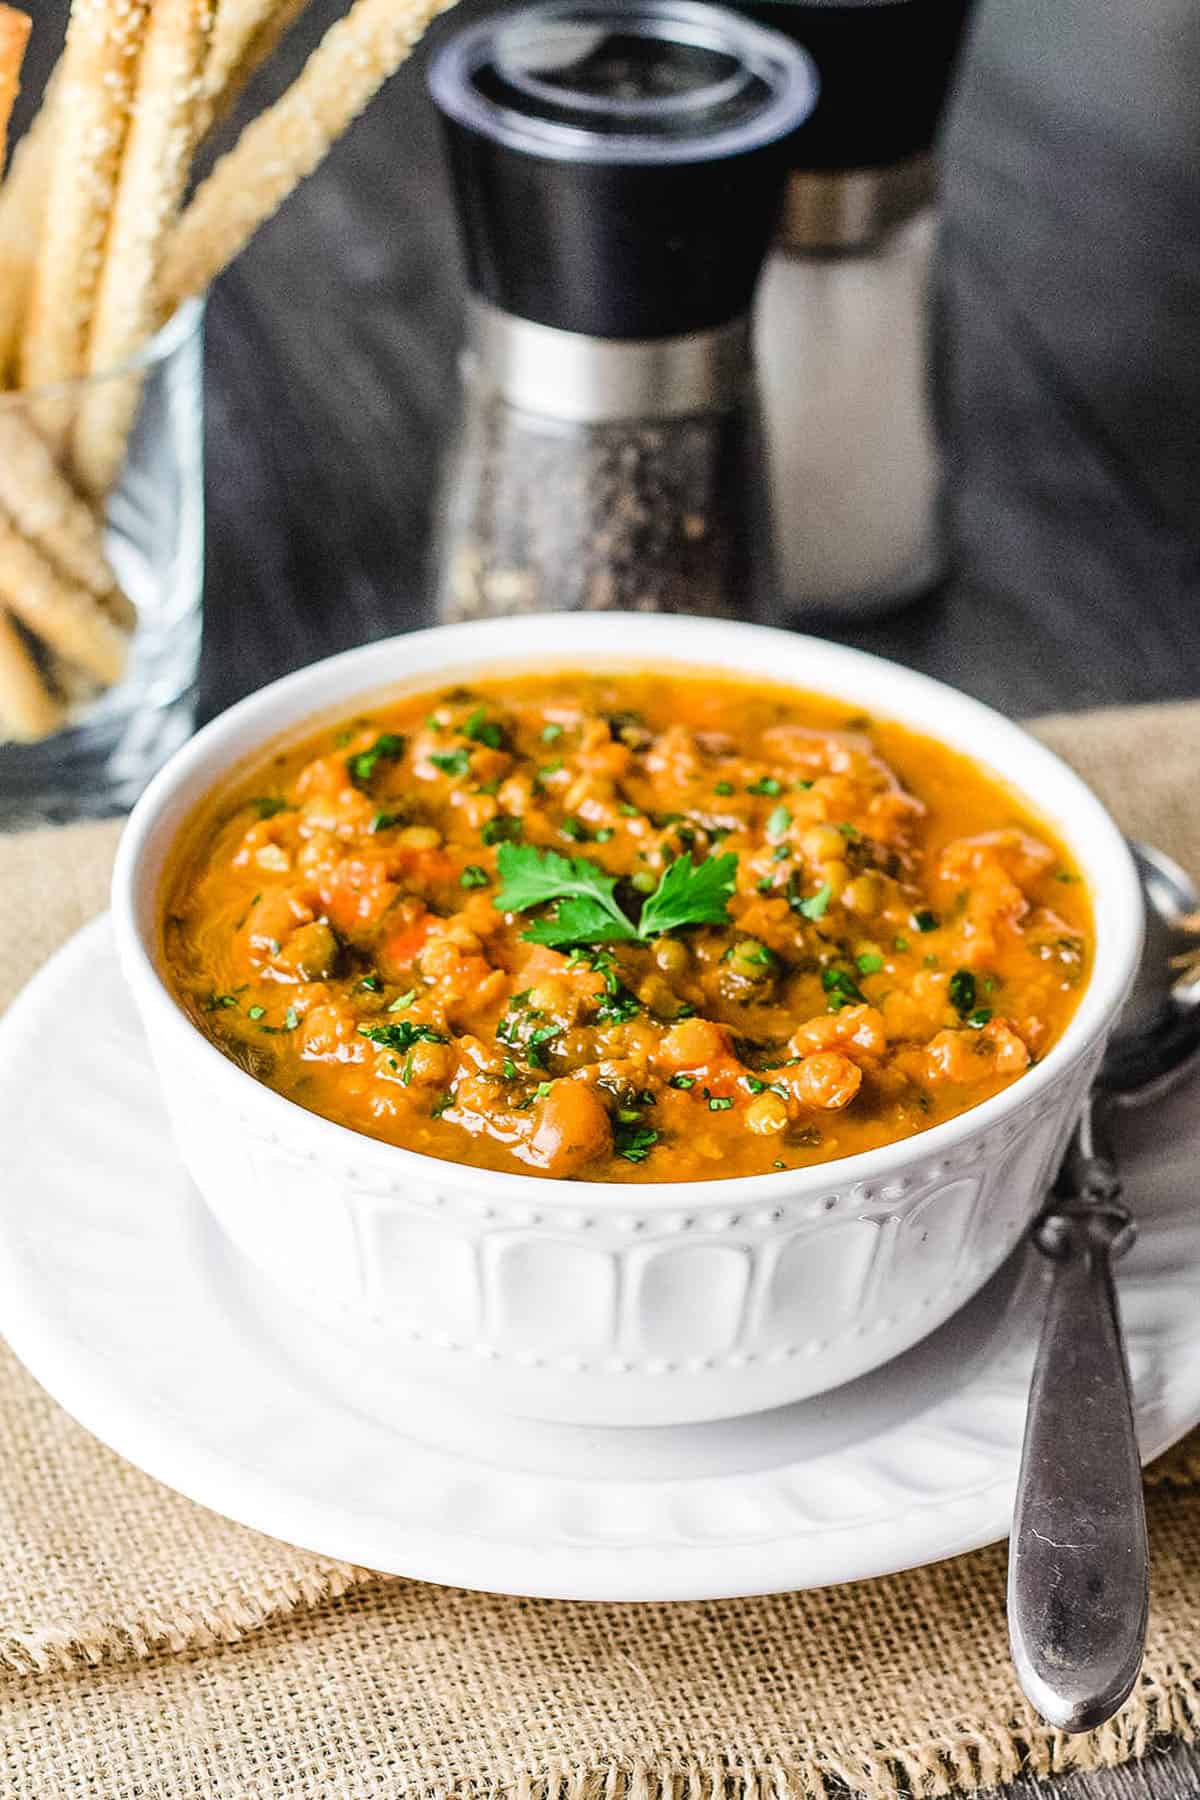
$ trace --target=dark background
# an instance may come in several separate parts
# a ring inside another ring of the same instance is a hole
[[[887,622],[841,635],[950,680],[1013,714],[1194,695],[1200,684],[1200,9],[1186,0],[983,0],[946,134],[946,198],[938,299],[939,386],[948,444],[954,569],[942,590]],[[404,71],[214,291],[208,325],[208,577],[202,703],[206,715],[283,671],[350,644],[429,621],[427,559],[438,463],[453,416],[461,272],[437,140],[418,64]],[[1181,1748],[1115,1774],[1021,1787],[1023,1792],[1115,1800],[1194,1800],[1200,1792],[1200,1756]],[[307,17],[248,96],[243,112],[282,88],[341,5],[312,0]],[[66,13],[66,0],[36,0],[36,66],[47,67]]]

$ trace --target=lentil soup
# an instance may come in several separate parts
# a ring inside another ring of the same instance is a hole
[[[845,702],[753,681],[682,671],[668,675],[530,673],[404,694],[268,755],[199,809],[167,877],[162,952],[174,992],[197,1024],[230,1059],[298,1104],[358,1131],[442,1159],[526,1174],[626,1182],[745,1176],[829,1161],[908,1137],[959,1113],[1015,1082],[1061,1035],[1085,986],[1091,951],[1090,899],[1071,858],[1024,801],[970,759],[900,725],[857,715]]]

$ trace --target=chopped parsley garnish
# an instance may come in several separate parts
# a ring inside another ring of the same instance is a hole
[[[950,978],[948,986],[949,999],[960,1016],[967,1017],[974,1009],[976,1004],[977,988],[975,975],[969,969],[959,968],[954,971]]]
[[[473,889],[487,886],[490,881],[490,876],[484,868],[478,865],[467,865],[460,874],[460,886],[466,889]]]
[[[577,817],[569,816],[560,821],[559,830],[562,835],[573,841],[580,842],[586,842],[589,835],[587,826]]]
[[[713,789],[714,795],[723,797],[732,796],[735,790],[733,785],[730,781],[722,780],[715,783]]]
[[[726,1111],[732,1109],[734,1103],[732,1097],[721,1097],[709,1096],[707,1104],[709,1110],[713,1112]]]
[[[410,990],[395,998],[386,1009],[389,1014],[405,1010],[412,1004],[416,996],[416,990]]]
[[[989,1023],[993,1015],[992,1009],[985,1007],[974,1009],[967,1017],[966,1021],[967,1025],[975,1029],[981,1029]]]
[[[397,1024],[384,1024],[358,1027],[359,1034],[384,1049],[400,1054],[406,1053],[417,1042],[446,1043],[448,1039],[429,1025],[405,1020]]]
[[[936,930],[939,922],[936,915],[930,909],[923,909],[912,914],[912,926],[921,933],[927,933]]]
[[[766,776],[747,786],[746,792],[752,795],[759,795],[769,797],[776,797],[783,792],[783,783],[777,778],[770,776]]]
[[[633,1163],[639,1163],[645,1160],[660,1139],[660,1133],[652,1128],[631,1123],[618,1123],[613,1135],[613,1151],[618,1157]]]
[[[622,816],[633,818],[641,816],[641,809],[631,803],[625,802],[620,805],[619,810]]]
[[[266,1008],[260,1004],[254,1004],[248,1010],[247,1016],[250,1020],[256,1021],[265,1016]]]
[[[407,740],[400,734],[384,733],[379,736],[371,747],[347,759],[347,769],[354,786],[365,787],[370,783],[380,763],[399,760],[404,754]]]
[[[235,993],[219,993],[213,992],[204,1004],[204,1010],[209,1013],[224,1009],[237,1007],[238,1001]]]
[[[673,1088],[685,1091],[692,1089],[696,1084],[696,1077],[684,1074],[677,1074],[670,1078],[669,1085]]]
[[[517,1066],[511,1058],[505,1057],[502,1064],[502,1075],[504,1079],[510,1081],[515,1079],[518,1074]]]
[[[606,992],[600,1002],[596,1016],[598,1021],[608,1023],[624,1023],[637,1015],[642,1009],[637,997],[615,976],[610,980],[606,974]]]
[[[377,974],[372,972],[362,977],[358,984],[359,989],[371,992],[377,992],[381,990],[383,985],[381,979]]]
[[[251,800],[248,804],[254,807],[260,820],[268,820],[283,812],[296,809],[286,800],[278,796],[261,796]]]
[[[831,884],[826,881],[815,895],[804,898],[789,896],[789,903],[798,914],[811,921],[817,921],[825,917],[833,892]]]
[[[747,1075],[744,1079],[750,1094],[757,1095],[765,1092],[770,1092],[782,1098],[787,1098],[788,1091],[782,1083],[766,1083],[759,1077],[752,1075]]]
[[[372,835],[391,828],[402,822],[402,815],[394,812],[380,811],[374,815],[370,823],[369,830]]]
[[[430,1117],[439,1118],[454,1104],[455,1096],[450,1090],[437,1097],[430,1110]]]
[[[556,741],[563,735],[565,728],[562,724],[552,721],[543,726],[540,736],[543,742],[552,743]]]
[[[470,714],[463,727],[463,733],[468,739],[482,744],[491,749],[500,749],[504,742],[504,728],[500,723],[487,717],[486,708],[480,707]]]
[[[882,971],[885,965],[884,957],[878,952],[867,952],[857,956],[856,962],[859,973],[863,975],[870,975]]]
[[[289,1006],[285,1015],[283,1029],[290,1032],[297,1028],[300,1022],[300,1016],[294,1006]]]
[[[906,952],[909,948],[909,943],[907,939],[901,935],[897,935],[893,941],[893,947],[896,952]]]
[[[458,777],[467,773],[470,763],[470,752],[463,746],[449,752],[431,754],[429,760],[440,771],[450,777]]]
[[[784,805],[778,805],[771,813],[766,824],[766,829],[769,836],[774,837],[782,837],[788,830],[792,822],[792,815]]]
[[[503,846],[498,857],[502,886],[493,903],[501,911],[520,912],[548,902],[557,902],[555,915],[538,921],[522,934],[526,940],[559,948],[577,944],[641,941],[686,925],[725,922],[736,878],[737,858],[730,852],[695,864],[686,855],[669,864],[644,904],[636,927],[615,898],[616,879],[587,858],[572,859],[530,846]]]
[[[485,823],[481,831],[481,839],[484,845],[489,847],[497,844],[518,842],[523,834],[523,821],[519,816],[504,814],[500,814]]]
[[[836,968],[825,968],[821,974],[822,987],[828,998],[828,1010],[835,1012],[849,1004],[861,1004],[865,1002],[865,998],[851,974],[844,969]]]
[[[565,766],[563,758],[555,758],[539,767],[537,774],[539,781],[544,779],[563,770]]]
[[[861,833],[858,828],[851,823],[845,821],[837,823],[835,829],[849,841],[858,841],[861,837]]]

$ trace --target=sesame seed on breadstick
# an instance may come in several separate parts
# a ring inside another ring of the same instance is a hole
[[[11,114],[20,88],[20,73],[32,23],[26,15],[5,4],[0,4],[0,176],[3,175],[6,157],[7,132]]]
[[[85,373],[95,376],[118,370],[145,344],[155,328],[159,266],[166,236],[177,215],[187,183],[197,134],[199,100],[211,21],[208,0],[155,0],[148,22],[86,350]],[[92,383],[82,395],[72,440],[72,464],[84,490],[95,497],[107,494],[120,471],[142,384],[132,375]]]
[[[170,238],[164,263],[161,293],[163,311],[169,314],[181,301],[203,291],[240,252],[259,225],[272,216],[408,56],[433,18],[454,0],[356,0],[347,15],[330,28],[290,90],[244,129],[236,145],[218,164],[199,189]]]
[[[116,682],[124,671],[129,639],[90,592],[68,581],[20,534],[10,517],[0,514],[0,602],[28,631],[70,663],[77,665],[106,687]]]
[[[87,330],[99,278],[146,20],[146,0],[73,0],[56,96],[53,160],[40,242],[20,347],[21,384],[36,386],[71,380],[83,373]],[[40,397],[37,416],[56,450],[66,442],[73,405],[67,396]]]
[[[62,724],[63,710],[61,704],[50,692],[26,642],[8,614],[0,607],[0,737],[30,742],[49,735]]]

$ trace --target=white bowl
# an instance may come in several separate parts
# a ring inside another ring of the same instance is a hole
[[[412,1374],[469,1386],[512,1413],[583,1423],[673,1423],[750,1412],[832,1388],[898,1354],[941,1323],[991,1275],[1027,1228],[1059,1160],[1136,967],[1143,922],[1138,882],[1122,836],[1087,786],[1024,731],[959,693],[895,665],[815,639],[733,623],[658,616],[559,614],[470,623],[399,637],[327,660],[267,687],[204,728],[158,775],[133,812],[117,859],[112,896],[121,962],[141,1013],[184,1161],[229,1236],[257,1266],[319,1313],[340,1317]],[[215,783],[268,740],[316,715],[353,711],[361,696],[392,685],[433,686],[504,667],[704,665],[829,693],[961,748],[1029,796],[1073,851],[1094,897],[1095,969],[1070,1026],[1044,1060],[1005,1092],[921,1135],[834,1163],[776,1174],[701,1182],[626,1185],[541,1179],[458,1166],[373,1140],[304,1110],[238,1069],[195,1028],[171,994],[158,963],[156,925],[164,866],[182,823]]]

